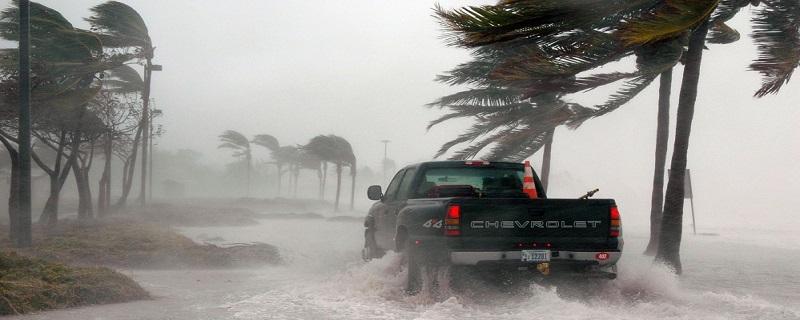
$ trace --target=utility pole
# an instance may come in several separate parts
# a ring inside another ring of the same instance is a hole
[[[150,129],[150,134],[149,151],[150,155],[149,162],[150,171],[149,169],[148,197],[152,202],[153,196],[153,181],[154,163],[154,140],[153,136],[154,131],[153,118],[162,115],[162,110],[158,109],[153,109],[151,114]]]
[[[31,226],[31,127],[30,96],[31,96],[30,71],[30,2],[26,0],[19,0],[19,108],[18,147],[19,167],[18,178],[17,225],[18,229],[11,234],[16,234],[15,245],[22,248],[32,246]]]
[[[386,165],[387,167],[388,153],[388,144],[392,141],[388,140],[381,140],[380,142],[384,144],[384,154],[382,162],[383,178],[384,182],[387,178],[387,174],[386,169],[387,171]]]
[[[150,133],[151,118],[149,109],[151,86],[152,71],[162,71],[162,66],[152,64],[152,60],[155,48],[151,48],[146,54],[146,60],[144,76],[145,86],[143,94],[142,124],[143,128],[142,133],[142,158],[141,181],[141,186],[139,198],[139,204],[143,207],[146,203],[148,168],[148,161]]]
[[[148,189],[147,187],[148,193],[148,199],[152,200],[152,194],[153,190],[152,186],[153,174],[154,169],[153,166],[153,145],[154,141],[153,134],[154,130],[153,129],[153,118],[157,110],[154,109],[151,113],[149,127],[149,144],[148,149],[149,156]]]

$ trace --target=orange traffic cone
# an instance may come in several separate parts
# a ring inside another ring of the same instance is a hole
[[[523,192],[527,194],[529,198],[534,199],[538,198],[538,194],[536,188],[533,176],[533,171],[531,166],[530,161],[525,161],[524,164],[523,190]]]

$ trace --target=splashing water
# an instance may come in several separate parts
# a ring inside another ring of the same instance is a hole
[[[402,290],[405,275],[400,254],[389,253],[383,258],[364,263],[357,258],[361,243],[361,226],[357,224],[334,224],[322,222],[270,221],[271,226],[258,227],[263,242],[283,242],[285,254],[294,258],[289,266],[263,271],[268,279],[281,272],[291,279],[272,289],[243,300],[226,304],[237,319],[360,319],[590,319],[605,318],[628,319],[800,319],[800,309],[780,296],[759,296],[752,292],[792,292],[799,281],[795,264],[771,269],[774,280],[754,288],[747,286],[760,285],[745,270],[758,270],[762,261],[752,254],[765,248],[736,245],[724,242],[688,240],[684,252],[684,261],[687,266],[686,274],[679,278],[664,267],[652,264],[652,258],[640,255],[644,237],[629,239],[625,256],[619,267],[620,277],[614,281],[565,281],[554,284],[529,284],[516,290],[468,277],[459,285],[450,282],[450,270],[441,270],[431,278],[426,279],[422,293],[409,298]],[[726,261],[717,261],[728,246],[736,246],[739,256],[747,257],[727,266],[731,269],[742,271],[738,276],[720,280],[715,268]],[[791,263],[800,259],[800,251],[783,250],[784,259],[775,263]]]

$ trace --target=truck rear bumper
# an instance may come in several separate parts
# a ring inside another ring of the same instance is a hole
[[[534,263],[524,262],[521,261],[521,251],[455,251],[450,253],[450,263],[457,265],[500,264],[507,264],[534,265]],[[553,250],[551,256],[551,263],[582,264],[602,267],[615,265],[621,256],[621,252],[617,251],[563,251]],[[607,257],[604,259],[600,258]]]

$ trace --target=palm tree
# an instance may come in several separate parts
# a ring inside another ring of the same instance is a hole
[[[299,151],[297,147],[293,146],[281,146],[271,154],[274,160],[275,160],[278,171],[278,194],[280,194],[281,188],[281,182],[283,174],[289,172],[289,190],[292,190],[293,186],[297,181],[293,182],[294,172],[298,169],[296,169],[299,158]],[[286,171],[283,170],[284,166],[288,167]]]
[[[650,226],[650,238],[644,254],[649,255],[655,255],[657,250],[663,212],[664,192],[664,176],[666,157],[668,147],[669,123],[669,111],[672,77],[671,69],[661,74],[661,81],[659,91],[659,99],[657,127],[657,134],[655,150],[655,166],[651,197]],[[736,30],[726,25],[725,22],[732,18],[743,7],[749,5],[751,1],[733,0],[722,0],[712,15],[709,32],[706,38],[707,43],[722,44],[728,44],[739,40],[740,36]]]
[[[658,75],[670,69],[681,55],[675,44],[685,32],[705,23],[717,4],[717,0],[697,1],[684,0],[667,2],[655,1],[607,2],[587,10],[568,1],[505,1],[495,6],[473,7],[453,11],[437,10],[446,27],[453,31],[452,42],[468,48],[503,42],[508,46],[534,45],[531,53],[498,65],[490,73],[494,78],[505,79],[507,84],[537,93],[558,88],[558,79],[539,77],[533,79],[525,76],[545,69],[545,75],[552,70],[565,76],[564,69],[585,71],[618,59],[632,53],[637,54],[638,72],[631,74],[608,74],[600,82],[613,82],[615,77],[631,79],[625,88],[610,98],[617,103],[607,103],[570,121],[578,125],[587,119],[608,113],[626,102],[650,83]],[[684,111],[689,107],[693,108],[692,90],[687,87],[682,93],[681,106]],[[668,258],[658,258],[680,271],[677,247],[664,250],[675,253]],[[691,76],[689,62],[699,64],[699,56],[694,59],[689,55],[683,84],[691,87]],[[582,86],[585,82],[575,78],[566,88]],[[682,165],[673,157],[673,170]],[[682,120],[682,126],[686,125],[686,111]],[[682,168],[678,168],[682,179],[685,161]],[[696,53],[691,48],[695,43],[690,42],[690,53]],[[660,238],[664,239],[665,233],[661,231]],[[677,186],[670,178],[670,185]],[[700,39],[705,40],[705,31]],[[685,137],[688,143],[688,130]]]
[[[302,148],[311,154],[315,155],[321,161],[322,171],[322,177],[320,181],[319,194],[319,199],[324,200],[324,193],[328,175],[327,170],[329,162],[334,162],[336,157],[336,152],[334,143],[330,137],[331,136],[319,135],[311,139],[307,144],[302,146]]]
[[[684,183],[690,133],[698,87],[702,52],[708,30],[708,21],[699,25],[692,33],[689,44],[679,98],[675,138],[664,208],[662,215],[656,259],[673,268],[678,275],[683,271],[679,255],[682,232],[682,218],[684,199]]]
[[[134,48],[138,57],[145,59],[144,76],[144,90],[142,96],[143,101],[142,116],[142,151],[141,186],[139,198],[140,204],[144,206],[146,199],[146,186],[148,151],[145,147],[149,142],[149,132],[150,118],[149,107],[151,78],[153,67],[152,60],[154,56],[154,47],[150,37],[148,29],[141,16],[136,10],[125,4],[117,1],[109,1],[91,8],[93,15],[86,19],[92,27],[93,31],[97,32],[104,46],[111,48]]]
[[[252,165],[252,152],[250,142],[243,134],[233,130],[227,130],[219,136],[221,143],[218,148],[225,148],[233,150],[233,156],[239,158],[243,158],[246,165],[246,193],[249,198],[250,194],[250,181]]]
[[[654,173],[651,198],[650,227],[650,239],[644,253],[647,255],[654,255],[658,244],[658,236],[660,232],[660,222],[662,218],[665,162],[667,154],[669,129],[669,115],[672,75],[672,68],[660,74],[659,98],[657,116],[657,120]]]
[[[351,144],[345,139],[335,135],[320,135],[311,139],[303,148],[311,154],[315,156],[322,161],[323,169],[323,178],[320,186],[321,194],[325,184],[325,177],[327,174],[327,162],[333,163],[336,167],[337,179],[337,185],[334,209],[338,212],[341,189],[341,180],[344,166],[349,166],[352,180],[351,187],[351,210],[354,206],[354,200],[356,173],[356,160]]]
[[[267,134],[260,134],[253,137],[252,143],[265,148],[270,151],[272,158],[276,160],[276,164],[278,175],[277,183],[278,195],[279,195],[281,190],[281,186],[282,168],[283,164],[281,161],[277,161],[276,155],[279,151],[280,147],[279,141],[274,136]]]
[[[296,190],[299,172],[303,169],[315,170],[320,184],[322,181],[322,162],[320,158],[316,155],[303,148],[301,145],[297,147],[298,150],[296,163],[295,180],[295,188],[294,192],[296,197]]]
[[[335,203],[334,208],[337,212],[339,208],[339,201],[341,190],[342,170],[344,166],[349,166],[351,177],[351,197],[350,205],[351,211],[354,207],[355,184],[356,176],[356,159],[351,144],[342,137],[334,135],[328,135],[333,144],[336,152],[334,162],[336,166],[337,180],[337,186]]]
[[[115,136],[120,134],[118,127],[122,122],[126,122],[131,114],[125,111],[123,107],[116,103],[116,97],[137,96],[144,91],[145,83],[137,71],[128,65],[122,65],[109,71],[102,81],[104,88],[96,102],[99,107],[99,112],[107,127],[106,133],[103,140],[104,144],[103,150],[105,161],[103,172],[101,176],[100,187],[98,199],[98,211],[100,215],[109,214],[111,197],[111,166],[115,141]],[[131,179],[123,179],[123,197],[126,198],[131,186],[133,171],[136,167],[134,158],[125,169],[124,177],[131,177]],[[136,149],[136,143],[132,146]]]
[[[57,131],[61,128],[70,127],[69,133],[55,134],[64,137],[57,146],[51,146],[58,151],[54,171],[42,162],[36,161],[51,178],[51,192],[40,220],[52,226],[57,220],[58,195],[74,159],[70,157],[62,168],[61,163],[67,135],[80,138],[85,123],[73,126],[63,124],[85,112],[87,103],[96,96],[100,88],[96,83],[97,74],[114,67],[129,59],[129,55],[116,53],[104,54],[102,45],[96,33],[76,28],[57,11],[37,3],[31,3],[31,33],[32,85],[31,100],[35,129],[42,133],[47,130]],[[14,49],[2,49],[0,55],[0,90],[3,95],[0,99],[3,121],[17,117],[16,79],[18,52]],[[14,1],[13,5],[0,13],[0,35],[3,39],[15,41],[19,38],[18,1]],[[14,224],[16,207],[15,185],[17,181],[12,173],[12,184],[9,208],[12,224]],[[16,137],[4,130],[0,139],[11,155],[17,154],[15,148],[11,143]],[[12,171],[16,171],[19,162],[12,158]],[[71,154],[76,155],[78,146],[73,145]],[[55,114],[61,115],[61,119],[52,119]],[[59,121],[63,125],[52,125]],[[35,162],[36,153],[32,153]],[[82,204],[86,205],[84,196]],[[87,189],[80,189],[81,193]]]

